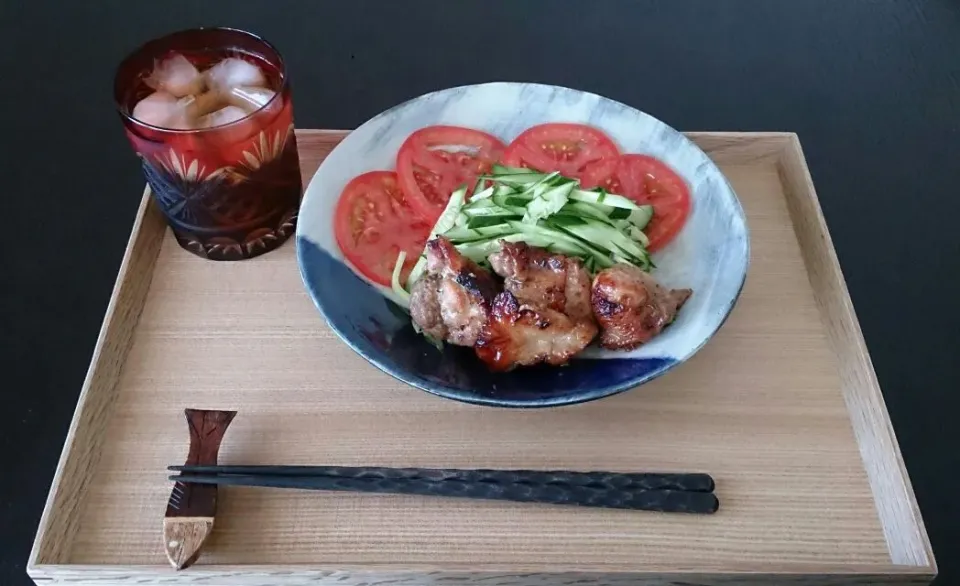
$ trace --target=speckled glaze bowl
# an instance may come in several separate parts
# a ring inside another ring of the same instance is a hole
[[[650,115],[607,98],[567,88],[529,83],[489,83],[441,90],[405,102],[370,119],[344,139],[323,162],[309,184],[301,206],[297,237],[298,265],[306,288],[329,325],[349,346],[381,370],[413,386],[437,395],[469,403],[509,407],[548,407],[591,401],[631,389],[659,376],[691,357],[716,333],[734,307],[744,283],[749,262],[749,236],[743,210],[731,186],[713,162],[685,136]],[[371,170],[392,170],[399,146],[411,132],[428,125],[445,124],[481,129],[508,143],[526,128],[545,122],[580,122],[604,130],[625,153],[652,154],[672,167],[689,184],[693,206],[686,225],[675,239],[652,257],[657,266],[652,274],[667,287],[692,288],[695,293],[680,311],[675,322],[650,342],[631,352],[616,352],[590,347],[564,367],[530,367],[499,374],[489,372],[470,349],[446,345],[441,352],[412,330],[409,315],[394,302],[393,292],[370,282],[353,271],[337,247],[333,230],[334,207],[343,188],[353,177]]]

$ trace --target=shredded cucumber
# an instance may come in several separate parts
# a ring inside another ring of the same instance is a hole
[[[401,250],[398,256],[392,275],[391,283],[392,285],[392,289],[404,303],[405,305],[409,305],[410,294],[400,282],[400,278],[403,265],[406,259],[406,251]]]
[[[434,238],[436,235],[441,234],[453,227],[460,211],[464,204],[466,196],[466,187],[460,187],[451,194],[446,207],[437,221],[430,235],[430,239]]]
[[[646,263],[647,252],[634,240],[615,228],[603,223],[585,219],[558,216],[550,219],[550,224],[560,229],[589,242],[601,243],[607,246],[611,253],[617,251],[609,246],[614,245],[634,258],[640,263]]]
[[[511,167],[498,164],[494,164],[492,167],[492,176],[513,175],[527,173],[534,174],[538,172],[529,168],[517,167]]]
[[[452,241],[458,243],[484,239],[499,236],[505,236],[516,232],[509,224],[503,223],[499,223],[495,225],[472,227],[456,227],[444,233],[444,236]]]
[[[553,242],[547,237],[516,232],[507,236],[491,238],[459,244],[455,246],[462,255],[478,263],[485,262],[491,254],[498,252],[501,248],[501,242],[518,242],[522,241],[532,246],[547,247]]]
[[[438,235],[443,233],[455,227],[466,199],[466,186],[462,186],[452,193],[444,210],[441,214],[428,237],[428,241],[433,239]],[[412,269],[407,281],[407,289],[412,289],[413,284],[417,281],[426,269],[426,259],[425,254],[421,253],[420,257]],[[394,272],[397,272],[396,266]]]
[[[494,164],[489,174],[478,177],[472,198],[466,202],[466,186],[455,191],[430,234],[429,240],[441,235],[449,239],[464,256],[479,263],[486,263],[490,255],[500,250],[502,242],[523,242],[559,253],[580,258],[591,272],[625,262],[649,271],[654,266],[646,248],[649,242],[644,230],[654,215],[652,206],[638,204],[620,195],[608,193],[601,188],[583,189],[577,180],[565,177],[556,172],[544,173],[529,169]],[[408,291],[425,270],[425,255],[421,254],[403,289],[399,281],[403,261],[399,259],[394,271],[394,289],[401,298],[408,299]]]
[[[641,229],[634,225],[628,223],[626,224],[620,224],[616,226],[633,239],[639,243],[645,248],[649,245],[649,239],[643,232]]]
[[[527,205],[526,212],[523,218],[523,222],[534,224],[541,220],[559,212],[567,202],[569,195],[577,184],[573,182],[569,182],[549,189],[539,194]]]
[[[471,202],[478,202],[490,198],[494,194],[495,188],[493,187],[489,187],[485,189],[480,191],[475,191],[471,198]]]
[[[522,216],[525,212],[525,208],[521,206],[505,206],[496,205],[492,206],[485,206],[481,207],[464,209],[464,214],[469,218],[492,216]]]
[[[589,241],[546,225],[542,221],[535,224],[528,224],[520,222],[512,221],[508,223],[516,229],[519,233],[528,235],[528,237],[539,237],[559,246],[578,248],[582,251],[578,256],[593,258],[596,264],[605,268],[614,265],[608,253],[593,245]]]
[[[587,203],[596,204],[601,204],[618,208],[633,210],[639,209],[639,205],[628,199],[619,195],[607,193],[603,190],[591,191],[587,191],[580,189],[575,189],[570,196],[571,200]]]

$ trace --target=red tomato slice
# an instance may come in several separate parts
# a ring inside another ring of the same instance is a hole
[[[604,181],[615,169],[619,155],[619,149],[611,139],[601,131],[586,125],[567,123],[548,123],[529,128],[512,141],[504,154],[503,165],[532,168],[541,172],[559,171],[563,176],[579,179],[583,188],[592,188]]]
[[[497,162],[505,146],[499,139],[482,131],[454,126],[432,126],[420,129],[409,136],[399,150],[396,166],[400,184],[411,206],[427,219],[435,221],[441,214],[452,192],[464,184],[472,191],[477,176],[488,172],[493,163]]]
[[[651,204],[654,209],[653,217],[644,230],[650,241],[648,249],[652,252],[662,248],[673,239],[683,226],[690,212],[691,202],[689,190],[684,180],[665,164],[655,158],[645,155],[627,154],[621,156],[613,175],[601,184],[608,192],[622,195],[640,204]]]
[[[391,171],[372,171],[356,177],[346,186],[337,203],[334,218],[335,238],[344,255],[359,272],[371,280],[382,285],[389,286],[399,252],[403,250],[408,252],[401,277],[403,283],[422,252],[433,223],[422,219],[410,206],[399,186],[397,174]]]

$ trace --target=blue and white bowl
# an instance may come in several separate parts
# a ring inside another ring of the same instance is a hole
[[[418,97],[373,117],[346,137],[322,163],[309,184],[301,206],[297,236],[298,263],[305,286],[330,326],[349,346],[381,370],[423,391],[469,403],[511,407],[545,407],[585,402],[629,390],[655,378],[691,357],[715,334],[735,305],[745,280],[749,259],[749,237],[743,210],[731,186],[713,162],[685,136],[650,115],[607,98],[567,88],[529,83],[491,83],[446,89]],[[590,347],[563,367],[526,367],[507,373],[490,373],[470,349],[446,345],[441,352],[413,331],[408,314],[395,303],[393,291],[370,282],[352,270],[336,244],[333,228],[334,205],[346,184],[355,176],[371,170],[393,170],[397,151],[409,134],[422,127],[443,124],[469,127],[489,132],[507,143],[530,126],[548,122],[584,123],[604,130],[625,153],[649,154],[665,162],[689,183],[692,200],[692,211],[679,236],[652,257],[658,268],[652,273],[664,286],[693,289],[693,295],[680,311],[675,322],[654,339],[632,352],[616,352]]]

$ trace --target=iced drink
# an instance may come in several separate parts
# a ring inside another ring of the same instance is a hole
[[[237,260],[257,256],[277,247],[294,233],[302,190],[289,87],[281,55],[269,43],[247,32],[213,27],[178,32],[145,44],[120,64],[115,81],[115,99],[129,139],[140,158],[148,184],[181,246],[199,256],[214,260]]]

